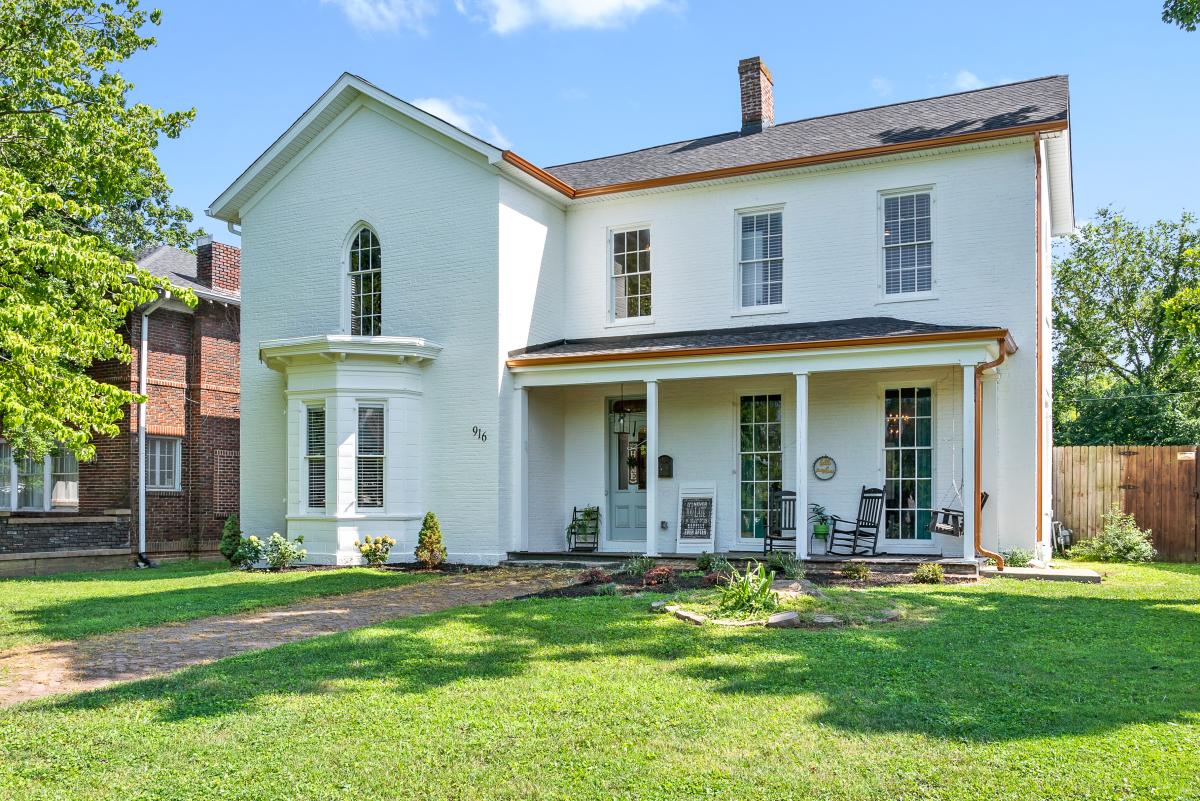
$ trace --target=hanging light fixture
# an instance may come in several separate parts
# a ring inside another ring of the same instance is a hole
[[[614,434],[628,434],[625,405],[623,393],[623,382],[621,385],[621,397],[617,404],[614,405],[613,424],[612,430]]]

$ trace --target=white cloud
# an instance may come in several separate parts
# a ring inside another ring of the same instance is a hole
[[[495,124],[483,115],[487,108],[486,104],[461,97],[441,98],[435,96],[413,100],[414,105],[435,116],[502,149],[510,149],[511,143],[498,128]]]
[[[402,28],[425,34],[424,20],[436,13],[436,4],[431,0],[321,0],[326,4],[334,4],[340,7],[351,24],[361,31],[369,33],[382,32],[395,32]]]
[[[498,34],[508,34],[536,24],[542,24],[552,28],[570,29],[619,27],[633,20],[644,12],[657,7],[666,7],[675,4],[667,0],[455,0],[456,9],[472,18],[481,18]]]
[[[964,69],[960,69],[955,75],[953,79],[953,85],[956,90],[966,91],[981,88],[985,85],[983,81],[973,73]]]
[[[892,91],[893,87],[893,81],[877,76],[873,78],[870,83],[872,90],[881,97],[889,95]]]

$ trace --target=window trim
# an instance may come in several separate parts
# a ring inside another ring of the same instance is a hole
[[[747,316],[784,313],[788,311],[786,300],[787,282],[787,267],[786,202],[734,209],[733,232],[733,309],[731,316]],[[742,281],[741,224],[743,216],[752,216],[778,212],[781,216],[781,247],[783,248],[780,299],[779,303],[746,306],[742,304]]]
[[[386,399],[360,399],[355,402],[355,427],[354,498],[356,515],[367,516],[387,515],[388,506],[387,474],[388,454],[387,442],[389,431],[389,405]],[[381,481],[381,502],[379,506],[362,507],[359,503],[358,471],[359,459],[363,457],[359,452],[359,410],[365,407],[382,409],[383,430],[381,439],[382,443],[382,452],[377,456],[367,454],[368,458],[376,458],[380,461]]]
[[[143,466],[143,474],[146,479],[146,491],[159,493],[178,492],[182,489],[182,437],[153,435],[147,434],[146,439],[146,454],[147,464]],[[150,483],[150,472],[148,464],[151,450],[150,446],[151,440],[168,441],[175,442],[173,475],[174,479],[173,486],[158,485]]]
[[[7,504],[0,504],[0,512],[16,513],[29,512],[63,513],[74,514],[78,513],[78,485],[79,481],[78,462],[76,462],[76,474],[77,495],[73,505],[56,505],[53,501],[53,460],[59,451],[51,451],[42,458],[42,505],[37,507],[16,505],[19,497],[18,486],[19,469],[16,456],[8,442],[0,437],[0,443],[10,446],[6,463],[0,460],[0,470],[4,475],[4,479],[9,491],[9,499]]]
[[[380,336],[382,332],[382,302],[383,294],[382,245],[383,237],[375,226],[363,220],[358,220],[350,229],[343,242],[341,254],[342,314],[342,327],[345,334],[352,334],[353,324],[354,283],[350,267],[350,254],[360,231],[364,229],[371,231],[380,246],[380,267],[378,271],[380,278]],[[353,336],[371,336],[359,334]]]
[[[875,233],[877,256],[877,285],[879,297],[877,303],[888,303],[929,300],[937,299],[938,284],[938,210],[936,185],[931,183],[883,190],[878,190],[876,200],[877,216],[875,226]],[[885,215],[884,206],[886,198],[921,193],[928,193],[930,197],[930,243],[931,247],[930,270],[930,290],[888,293],[886,279],[886,249],[884,241],[884,231]]]
[[[654,323],[654,260],[651,261],[651,269],[648,274],[651,278],[651,314],[633,317],[617,317],[616,312],[616,295],[615,288],[616,276],[613,271],[615,257],[614,246],[614,236],[619,233],[644,230],[651,232],[652,245],[654,240],[652,221],[645,221],[611,226],[606,229],[605,242],[606,256],[604,266],[605,296],[607,301],[606,327],[613,327],[631,325],[645,325]]]
[[[304,412],[302,429],[303,433],[303,441],[301,453],[301,460],[304,467],[302,472],[303,480],[303,509],[308,512],[317,512],[323,514],[327,511],[329,498],[328,489],[330,485],[328,479],[328,451],[329,415],[326,401],[323,399],[304,402],[303,407]],[[320,455],[309,454],[309,413],[315,409],[319,409],[325,416],[323,427],[325,436]],[[322,462],[325,479],[325,494],[324,503],[315,507],[311,502],[311,476],[309,464],[318,459]]]

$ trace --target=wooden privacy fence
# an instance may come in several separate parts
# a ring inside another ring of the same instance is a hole
[[[1116,446],[1070,446],[1054,448],[1052,477],[1054,518],[1073,531],[1076,540],[1094,536],[1102,529],[1102,515],[1114,505],[1133,515],[1141,527],[1152,530],[1154,545],[1164,560],[1200,561],[1200,478],[1196,446]]]

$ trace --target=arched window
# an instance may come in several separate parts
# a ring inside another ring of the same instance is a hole
[[[370,228],[362,226],[357,231],[351,241],[349,253],[349,268],[351,299],[351,335],[376,336],[381,335],[381,248],[377,237]]]

